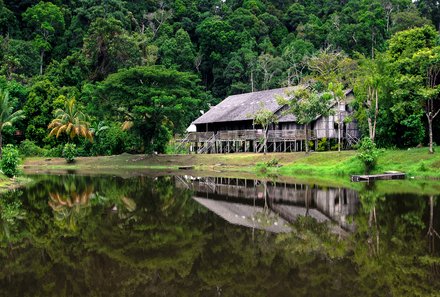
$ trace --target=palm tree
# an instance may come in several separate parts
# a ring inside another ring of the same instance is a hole
[[[9,99],[9,93],[8,91],[4,91],[0,89],[0,158],[2,155],[2,132],[5,126],[12,126],[13,123],[24,118],[25,117],[22,110],[20,110],[13,112],[13,108],[14,108],[12,103]]]
[[[75,98],[71,98],[65,102],[65,109],[58,109],[54,111],[55,118],[51,122],[47,128],[52,129],[49,134],[50,137],[54,135],[58,138],[62,133],[66,133],[72,140],[76,136],[81,136],[93,141],[93,132],[89,128],[90,124],[86,119],[86,115],[78,109]]]

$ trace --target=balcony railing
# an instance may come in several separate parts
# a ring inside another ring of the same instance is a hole
[[[242,130],[220,131],[214,135],[214,132],[191,132],[184,138],[179,139],[176,141],[185,142],[196,142],[219,141],[248,141],[253,140],[262,141],[264,137],[263,131],[260,129],[256,130]],[[269,130],[268,135],[268,142],[281,141],[288,141],[305,140],[305,134],[304,130]],[[308,131],[308,139],[314,139],[315,135],[314,131]]]

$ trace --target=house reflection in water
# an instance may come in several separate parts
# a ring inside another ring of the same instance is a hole
[[[176,182],[177,186],[193,189],[193,198],[199,203],[229,222],[233,224],[279,233],[291,231],[289,224],[293,222],[300,216],[309,216],[320,222],[326,222],[331,223],[331,230],[338,234],[354,231],[355,225],[348,219],[355,214],[359,203],[358,194],[355,190],[340,188],[324,188],[313,185],[294,184],[256,180],[214,177],[205,178],[177,177]]]

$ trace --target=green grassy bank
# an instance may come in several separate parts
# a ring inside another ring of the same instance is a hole
[[[295,162],[282,167],[276,171],[280,173],[290,175],[295,175],[299,174],[304,175],[337,176],[345,176],[364,173],[363,165],[356,157],[355,151],[341,153],[333,152],[313,153]],[[399,150],[382,150],[379,156],[376,168],[372,173],[382,173],[386,171],[398,171],[405,172],[410,177],[421,178],[440,179],[440,153],[429,154],[427,149],[423,148],[421,149]]]
[[[240,154],[186,155],[135,155],[125,154],[114,156],[90,157],[78,158],[73,164],[67,164],[63,158],[29,158],[25,160],[24,165],[25,172],[39,171],[49,169],[73,169],[102,172],[117,170],[142,169],[175,170],[183,166],[190,166],[197,170],[256,172],[264,168],[267,172],[290,176],[302,175],[334,178],[339,177],[345,178],[352,174],[360,174],[364,172],[362,164],[356,157],[356,151],[345,151],[341,152],[314,152],[307,155],[301,152],[293,153],[270,153],[266,155],[246,153]],[[406,172],[410,177],[435,179],[440,178],[440,153],[429,154],[427,149],[398,150],[385,150],[380,153],[377,166],[373,173],[378,173],[386,171],[399,171]],[[274,166],[266,166],[272,162]]]

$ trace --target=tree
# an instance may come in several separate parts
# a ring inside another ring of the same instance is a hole
[[[345,99],[345,92],[343,91],[343,87],[341,83],[334,83],[330,82],[328,86],[328,89],[331,93],[333,98],[337,103],[337,108],[338,118],[337,122],[338,126],[338,152],[342,151],[341,150],[341,131],[343,123],[341,106]]]
[[[146,16],[147,21],[148,19],[149,27],[150,27],[153,34],[153,39],[157,36],[160,29],[171,17],[172,19],[172,11],[170,10],[166,10],[162,7],[159,8],[159,9],[154,12],[148,13]],[[163,5],[163,1],[162,4]]]
[[[277,80],[279,80],[279,76],[282,72],[283,60],[279,57],[275,57],[270,54],[263,53],[258,58],[258,68],[262,75],[261,89],[266,90],[271,88],[277,85]]]
[[[327,116],[330,112],[331,101],[332,96],[327,93],[320,95],[314,90],[308,87],[302,85],[297,87],[292,91],[288,93],[288,98],[278,97],[277,101],[279,105],[287,105],[287,109],[282,113],[287,114],[291,114],[296,117],[296,120],[299,124],[304,125],[305,141],[306,154],[309,150],[308,142],[309,140],[309,124],[319,116]]]
[[[312,55],[315,50],[311,43],[302,39],[296,38],[288,43],[282,50],[282,58],[287,68],[286,78],[286,82],[287,86],[295,85],[299,83],[303,78],[306,66],[305,57]]]
[[[160,50],[161,60],[161,64],[169,68],[177,66],[177,69],[184,71],[190,71],[194,70],[194,62],[196,57],[194,45],[192,43],[189,35],[184,29],[179,29],[173,38],[166,39],[161,45]]]
[[[394,120],[405,127],[404,138],[405,142],[412,141],[416,138],[418,142],[409,144],[417,144],[424,140],[425,129],[422,120],[425,113],[428,123],[430,152],[433,152],[432,144],[434,135],[432,125],[433,121],[439,113],[438,98],[440,90],[439,84],[440,80],[438,76],[440,73],[440,48],[435,44],[438,38],[438,34],[432,26],[425,26],[421,28],[416,28],[396,33],[390,40],[387,54],[394,85],[393,96],[393,104],[390,109],[394,115]],[[413,130],[411,134],[407,133]]]
[[[85,38],[82,51],[85,57],[86,64],[90,67],[90,79],[101,81],[109,74],[114,72],[121,68],[128,67],[132,67],[141,64],[141,51],[135,38],[124,29],[121,22],[113,18],[103,19],[105,18],[97,18],[91,25]]]
[[[35,45],[40,51],[40,75],[43,75],[43,66],[45,53],[51,49],[50,41],[56,32],[64,29],[65,22],[63,14],[60,8],[56,5],[49,2],[42,1],[34,6],[27,9],[23,14],[23,18],[30,26],[34,28],[36,34],[34,40]]]
[[[356,100],[359,105],[357,108],[357,116],[360,121],[367,119],[368,129],[368,135],[373,142],[375,141],[379,111],[379,93],[384,89],[387,82],[386,64],[383,55],[376,55],[375,59],[369,59],[362,55],[358,59],[359,66],[356,72],[355,90],[356,96]]]
[[[0,158],[2,155],[2,132],[4,128],[8,126],[12,126],[12,124],[24,118],[23,112],[22,110],[18,110],[14,112],[13,111],[14,107],[9,97],[9,92],[4,90],[0,90]]]
[[[264,145],[264,154],[268,153],[267,152],[267,138],[270,125],[275,124],[278,122],[278,118],[275,114],[275,113],[265,108],[263,103],[262,103],[259,110],[255,113],[254,118],[254,123],[258,125],[261,125],[263,129],[264,142],[263,147]]]
[[[124,122],[132,124],[130,131],[142,140],[143,146],[142,151],[150,152],[154,150],[159,152],[163,152],[168,141],[173,133],[181,133],[197,115],[199,110],[205,108],[203,104],[208,104],[210,99],[198,84],[198,79],[194,74],[172,70],[159,66],[142,66],[119,71],[108,76],[106,80],[96,85],[93,96],[94,105],[99,107],[94,112],[100,112],[99,116],[106,115],[115,121]]]
[[[327,47],[327,48],[321,50],[307,60],[307,65],[311,73],[311,79],[316,80],[321,83],[326,87],[331,83],[340,83],[344,85],[344,86],[349,83],[350,75],[352,71],[356,66],[355,62],[347,56],[344,52]]]
[[[438,1],[432,0],[418,0],[417,2],[416,0],[416,5],[423,16],[431,20],[435,26],[438,31],[440,28],[440,4]]]
[[[343,90],[347,81],[350,77],[350,73],[352,72],[356,65],[352,59],[348,58],[342,51],[332,51],[331,48],[327,48],[318,52],[315,56],[311,57],[308,61],[308,66],[312,73],[312,79],[316,79],[325,86],[326,86],[333,96],[333,99],[337,102],[338,110],[338,150],[340,153],[341,147],[341,131],[343,123],[341,106],[345,103],[345,93]]]
[[[63,107],[64,102],[59,102],[58,98],[60,94],[60,89],[53,85],[53,83],[47,79],[34,81],[32,86],[28,90],[25,103],[23,107],[26,116],[25,125],[25,132],[26,138],[33,141],[40,146],[47,145],[50,141],[47,135],[47,126],[49,125],[55,109]]]
[[[362,162],[364,166],[365,172],[367,174],[369,173],[375,168],[377,161],[379,153],[374,142],[370,139],[370,138],[366,137],[361,141],[360,146],[358,152],[357,158],[359,158]]]
[[[18,78],[31,77],[38,74],[40,65],[39,60],[39,51],[34,46],[32,42],[18,39],[12,39],[8,37],[2,39],[0,36],[0,48],[2,52],[0,55],[0,72],[6,76],[10,80],[14,78]]]
[[[93,140],[93,134],[89,128],[90,125],[86,118],[86,116],[79,108],[76,103],[75,98],[71,98],[65,101],[64,109],[58,109],[54,111],[55,118],[51,122],[48,127],[51,131],[50,130],[49,136],[54,136],[54,135],[58,138],[61,134],[65,133],[72,139],[77,136],[81,136],[87,139],[89,139],[91,143]]]
[[[421,66],[421,73],[425,73],[424,77],[425,85],[418,90],[421,97],[421,102],[428,121],[429,147],[429,152],[433,154],[433,121],[440,112],[440,104],[439,100],[440,92],[440,47],[438,46],[431,49],[423,49],[414,54],[414,60]]]
[[[10,28],[11,27],[16,25],[16,20],[14,15],[13,12],[6,7],[3,0],[0,0],[0,34],[5,34],[5,35],[11,31]]]
[[[394,33],[405,30],[414,28],[415,27],[422,27],[426,25],[432,25],[432,22],[426,18],[421,16],[420,12],[414,7],[410,9],[403,11],[398,12],[392,15],[392,25],[390,29],[391,32]]]

